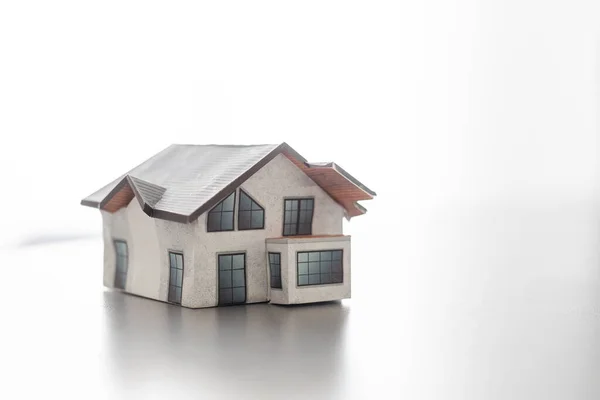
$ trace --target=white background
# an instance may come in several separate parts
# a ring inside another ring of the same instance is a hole
[[[426,1],[415,2],[280,2],[157,2],[5,1],[0,4],[0,207],[0,243],[6,255],[5,273],[25,289],[3,289],[3,308],[11,329],[43,330],[34,320],[44,302],[72,305],[65,293],[73,285],[91,284],[75,292],[105,306],[115,299],[100,287],[99,212],[78,205],[81,199],[171,143],[288,143],[311,161],[335,161],[378,194],[377,200],[363,203],[370,212],[345,226],[353,236],[353,299],[342,305],[353,317],[356,342],[348,351],[359,359],[337,389],[361,382],[352,390],[356,397],[385,388],[413,398],[596,398],[600,395],[600,312],[598,182],[599,3],[591,0],[561,1]],[[12,334],[7,356],[0,363],[8,368],[19,360],[34,364],[54,356],[24,343],[22,332]],[[76,368],[67,355],[53,362],[104,386],[113,380],[96,373],[106,349],[100,344],[81,360],[89,369]],[[91,275],[67,285],[58,279],[62,255],[78,247],[68,264]],[[13,368],[11,391],[39,379],[50,367],[29,372]],[[90,236],[88,240],[31,246],[27,243]],[[62,310],[56,338],[68,331],[68,315]],[[77,311],[93,318],[95,308],[82,300]],[[360,334],[369,321],[380,329]],[[23,326],[24,309],[32,313]],[[266,392],[246,392],[266,399]],[[322,387],[323,398],[335,396]],[[70,349],[82,338],[74,335]],[[100,327],[85,333],[100,335]]]

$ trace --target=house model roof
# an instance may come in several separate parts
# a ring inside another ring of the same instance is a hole
[[[286,143],[259,145],[172,145],[84,199],[80,204],[112,212],[126,206],[135,197],[146,214],[152,217],[186,223],[194,220],[203,213],[216,205],[247,179],[279,154],[283,154],[311,178],[336,201],[344,207],[348,218],[363,214],[367,211],[356,202],[360,200],[372,199],[376,194],[334,163],[309,163]]]

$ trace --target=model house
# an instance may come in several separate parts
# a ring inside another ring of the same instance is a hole
[[[367,211],[356,201],[372,199],[376,194],[334,163],[310,163],[284,142],[279,145],[234,146],[230,145],[172,145],[84,199],[81,204],[100,209],[103,223],[104,255],[104,285],[149,298],[195,308],[271,301],[276,304],[308,303],[349,298],[351,294],[351,239],[342,232],[343,219],[362,215]]]

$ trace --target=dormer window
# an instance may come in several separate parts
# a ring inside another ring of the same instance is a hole
[[[305,235],[312,235],[312,222],[314,206],[314,199],[310,198],[302,198],[300,199],[284,199],[284,225],[283,234],[284,236]]]
[[[214,207],[208,214],[208,221],[207,228],[208,232],[226,231],[230,231],[234,230],[234,218],[235,196],[235,191]]]

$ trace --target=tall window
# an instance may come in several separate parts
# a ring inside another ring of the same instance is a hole
[[[338,283],[343,283],[343,273],[342,250],[327,250],[329,251],[297,252],[297,282],[298,286],[327,284]]]
[[[208,224],[207,228],[208,232],[225,231],[229,231],[234,230],[234,217],[235,195],[235,191],[229,195],[229,196],[214,207],[208,214]]]
[[[168,301],[177,304],[181,304],[182,294],[183,268],[183,254],[174,252],[169,252],[170,270],[169,288],[168,295]]]
[[[121,289],[125,289],[126,287],[127,276],[128,266],[128,253],[127,242],[120,240],[114,240],[114,242],[116,253],[116,269],[114,287]]]
[[[286,199],[284,205],[284,225],[283,236],[302,235],[312,235],[312,223],[314,204],[314,199],[310,198],[305,199]]]
[[[219,297],[218,301],[219,305],[225,305],[245,303],[246,299],[245,260],[245,253],[239,253],[237,254],[223,254],[218,256],[219,278]]]
[[[270,280],[271,288],[282,289],[281,274],[281,253],[275,253],[269,252],[268,255],[269,255],[270,275]]]
[[[264,209],[259,205],[248,195],[244,191],[240,189],[239,197],[238,220],[238,230],[260,229],[264,229]]]

